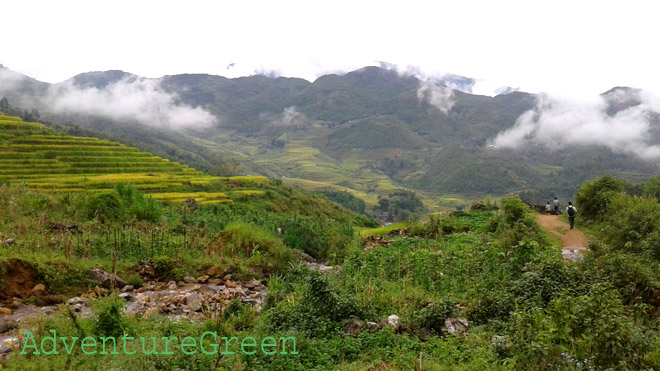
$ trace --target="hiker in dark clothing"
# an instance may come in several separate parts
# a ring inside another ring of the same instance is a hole
[[[571,229],[575,228],[574,227],[574,222],[575,216],[577,213],[577,209],[572,205],[572,201],[567,204],[569,205],[566,209],[568,217],[570,228]]]
[[[554,211],[555,215],[559,215],[560,214],[559,209],[559,205],[560,205],[557,197],[555,197],[553,202],[554,206]]]

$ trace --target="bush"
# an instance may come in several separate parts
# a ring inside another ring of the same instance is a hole
[[[151,197],[145,197],[140,194],[139,195],[131,209],[132,214],[139,220],[154,222],[159,221],[162,215],[162,211],[159,204]]]
[[[86,215],[91,219],[101,216],[106,219],[111,220],[118,220],[122,215],[122,206],[118,195],[114,192],[102,192],[89,197],[86,204]]]
[[[421,327],[425,327],[433,330],[437,333],[440,334],[446,319],[450,318],[455,316],[457,310],[456,305],[457,303],[448,299],[443,299],[422,309],[418,315],[418,322]]]
[[[607,214],[610,204],[615,197],[624,190],[624,181],[615,178],[609,175],[606,175],[599,178],[583,183],[579,188],[575,199],[577,207],[582,217],[588,220],[595,221]]]
[[[603,229],[606,238],[613,248],[639,253],[642,249],[642,241],[646,240],[660,225],[660,205],[656,199],[642,199],[635,197],[630,197],[621,195],[612,199],[608,215],[605,222],[607,226]]]
[[[94,333],[98,336],[113,337],[118,338],[124,335],[127,329],[127,322],[123,315],[123,300],[116,295],[111,296],[101,300],[97,305],[95,309],[97,314],[97,319],[94,326]]]
[[[241,222],[235,222],[226,226],[220,236],[223,242],[231,246],[233,252],[237,252],[248,258],[257,258],[261,256],[269,257],[264,261],[271,270],[279,272],[286,270],[290,262],[295,261],[295,256],[292,250],[288,248],[276,237],[271,233],[257,226]]]

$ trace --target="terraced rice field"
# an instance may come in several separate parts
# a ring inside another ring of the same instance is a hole
[[[206,175],[190,167],[158,157],[118,143],[100,139],[59,135],[51,129],[41,124],[24,122],[18,117],[5,116],[0,113],[0,182],[23,184],[30,188],[57,192],[100,191],[112,189],[117,183],[128,183],[145,192],[161,192],[187,184],[200,185],[221,181],[244,183],[266,181],[266,177],[214,177]],[[201,192],[192,194],[177,193],[176,197],[168,193],[153,193],[154,198],[176,202],[182,202],[188,198],[195,198],[197,202],[214,204],[232,202],[228,195],[220,193],[214,194]],[[240,192],[261,192],[259,191],[245,190]]]

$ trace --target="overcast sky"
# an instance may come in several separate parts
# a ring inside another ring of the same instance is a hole
[[[301,77],[311,81],[324,73],[348,71],[383,61],[402,67],[416,66],[426,73],[452,73],[535,92],[541,91],[579,96],[597,94],[616,86],[631,86],[647,89],[660,97],[660,53],[658,46],[660,4],[653,1],[473,1],[345,1],[341,0],[273,1],[147,1],[143,0],[47,1],[4,1],[0,6],[2,22],[0,29],[0,64],[43,81],[59,82],[82,72],[117,69],[148,77],[185,73],[208,73],[233,77],[271,71],[279,75]]]

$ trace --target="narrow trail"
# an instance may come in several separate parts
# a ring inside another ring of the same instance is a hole
[[[577,228],[570,230],[569,224],[558,219],[559,216],[538,214],[537,218],[538,222],[541,226],[552,234],[558,237],[562,242],[562,254],[565,260],[576,260],[581,258],[583,253],[589,250],[588,247],[588,239],[584,233]]]

